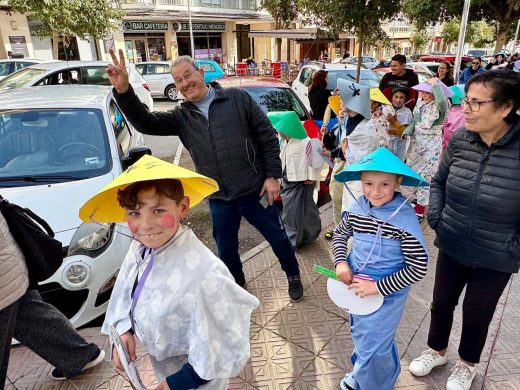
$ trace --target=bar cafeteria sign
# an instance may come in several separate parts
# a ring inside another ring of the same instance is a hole
[[[126,31],[168,31],[168,22],[159,22],[137,21],[123,21],[123,30]]]

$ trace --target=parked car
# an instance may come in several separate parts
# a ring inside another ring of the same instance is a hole
[[[311,139],[319,137],[319,129],[312,119],[308,110],[288,84],[280,79],[258,76],[247,76],[245,77],[227,77],[223,79],[215,80],[224,88],[237,87],[243,89],[251,95],[265,113],[272,111],[295,111]],[[328,180],[320,183],[319,195],[325,194],[329,191],[328,186]]]
[[[356,78],[357,67],[355,65],[347,64],[321,64],[313,63],[302,66],[296,78],[292,84],[292,88],[301,101],[302,101],[308,110],[310,110],[310,105],[308,97],[308,89],[311,84],[313,74],[317,71],[321,69],[327,70],[328,74],[328,83],[327,88],[332,91],[337,88],[337,79],[341,78],[349,80],[355,80]],[[379,84],[379,78],[371,69],[361,69],[360,78],[360,83],[364,84],[371,87],[377,87]]]
[[[413,54],[409,56],[410,60],[414,62],[417,61],[419,61],[419,58],[428,54]]]
[[[154,62],[142,62],[135,65],[137,70],[147,82],[150,88],[151,95],[154,97],[165,97],[172,101],[183,99],[182,95],[176,89],[171,71],[171,63],[166,61],[158,61]],[[224,77],[225,74],[221,67],[214,60],[197,60],[196,63],[199,67],[204,70],[204,78],[206,83],[212,82],[216,79]]]
[[[44,60],[25,58],[19,59],[0,59],[0,80],[1,80],[13,73],[22,69],[28,66],[44,62]]]
[[[454,65],[456,56],[453,54],[439,54],[435,55],[429,55],[420,57],[419,62],[438,62],[446,61],[450,62],[453,67]],[[464,70],[467,67],[471,65],[472,57],[466,56],[462,56],[461,59],[460,70]]]
[[[12,89],[40,86],[72,84],[89,84],[111,86],[110,82],[106,73],[106,68],[109,63],[102,61],[55,61],[53,62],[44,62],[26,67],[20,71],[13,74],[0,81],[0,92]],[[127,69],[129,73],[129,80],[136,94],[139,98],[148,108],[151,112],[153,109],[153,100],[150,94],[148,85],[133,64],[127,64]]]
[[[368,69],[373,69],[381,62],[374,57],[362,55],[362,61],[361,61],[363,66]],[[348,64],[357,65],[358,61],[358,57],[356,56],[351,56],[346,59],[342,60],[341,63],[346,64]]]
[[[48,222],[63,245],[64,262],[52,277],[40,283],[38,288],[44,301],[54,305],[67,316],[77,328],[105,313],[114,282],[131,240],[129,230],[125,224],[82,223],[78,214],[82,204],[115,178],[143,154],[149,152],[144,146],[143,136],[133,128],[120,111],[109,87],[77,85],[73,88],[66,86],[53,86],[31,89],[30,95],[27,90],[17,89],[0,94],[0,190],[3,197],[23,207],[29,208]]]
[[[419,62],[415,62],[412,64],[407,65],[407,68],[414,69],[412,70],[417,71],[419,69],[423,69],[424,71],[429,72],[433,75],[433,74],[437,73],[437,72],[440,62],[423,62],[417,61]]]

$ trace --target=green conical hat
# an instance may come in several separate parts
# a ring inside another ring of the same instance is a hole
[[[273,126],[277,131],[289,137],[298,139],[302,140],[307,138],[307,134],[302,124],[299,119],[298,115],[293,111],[279,111],[275,112],[268,112],[267,115]]]

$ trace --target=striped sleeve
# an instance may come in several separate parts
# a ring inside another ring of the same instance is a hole
[[[334,267],[340,262],[347,262],[348,248],[348,242],[349,238],[353,236],[353,228],[350,222],[350,216],[347,212],[334,232],[332,241],[334,260]]]
[[[400,270],[376,282],[376,286],[381,295],[386,296],[398,291],[419,281],[425,277],[427,270],[427,265],[428,257],[426,249],[422,245],[415,237],[408,233],[401,230],[401,248],[405,262],[405,266]]]

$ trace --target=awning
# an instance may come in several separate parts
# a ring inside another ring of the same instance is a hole
[[[268,30],[253,30],[248,33],[249,38],[257,38],[261,37],[270,38],[285,38],[299,40],[315,40],[318,36],[318,28],[306,28],[304,29],[290,29]]]

